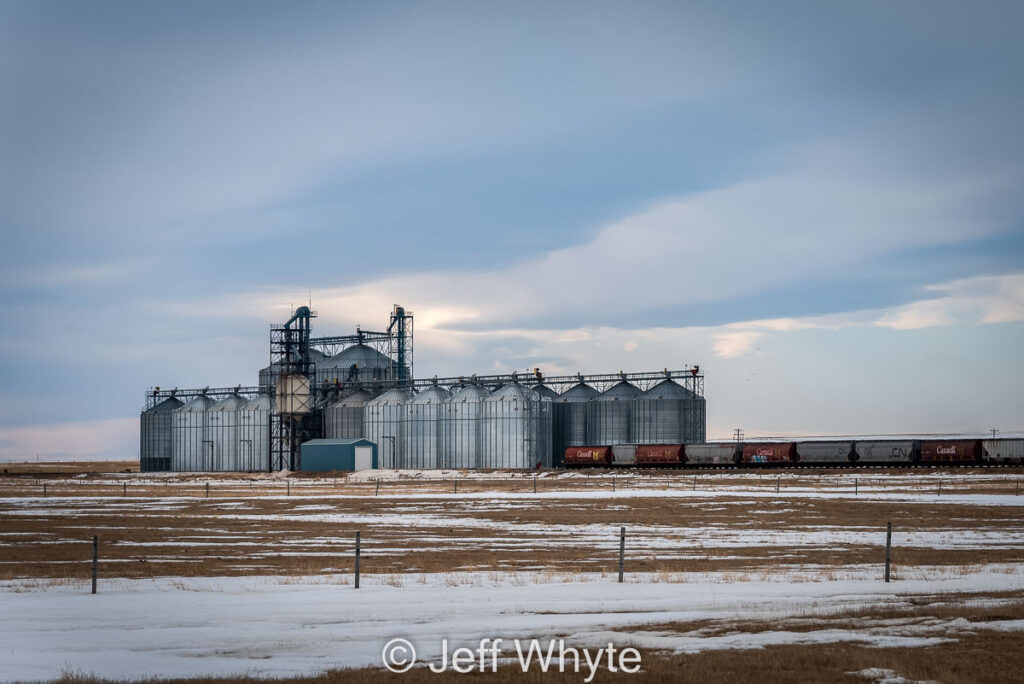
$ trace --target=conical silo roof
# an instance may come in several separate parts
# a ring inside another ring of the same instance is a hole
[[[591,386],[581,382],[570,388],[557,397],[557,401],[567,402],[584,401],[588,401],[600,396],[600,392]]]
[[[169,397],[143,412],[146,414],[165,413],[172,412],[182,407],[183,403],[175,397]]]
[[[599,401],[614,401],[619,400],[632,399],[641,394],[641,391],[634,385],[626,381],[621,381],[604,392],[598,398]]]
[[[338,400],[330,405],[333,407],[358,407],[363,406],[373,399],[373,395],[363,390],[359,390]]]
[[[393,406],[406,404],[409,400],[409,393],[404,389],[398,388],[394,388],[367,402],[366,406],[374,406],[389,405]]]
[[[201,412],[209,410],[215,403],[212,399],[204,395],[200,395],[195,397],[176,410],[178,412],[186,413],[191,412]]]
[[[450,403],[465,403],[482,401],[488,394],[487,390],[479,385],[473,384],[464,386],[452,394],[450,398]]]
[[[662,381],[642,394],[642,399],[690,399],[696,396],[693,392],[685,388],[671,379],[667,379]]]
[[[260,394],[260,395],[248,401],[242,408],[242,410],[255,411],[269,411],[271,406],[271,397],[266,394]]]
[[[512,402],[526,402],[537,399],[536,393],[516,382],[512,382],[505,385],[496,390],[483,400],[487,402],[497,402],[501,401]]]
[[[348,347],[333,357],[326,357],[321,361],[317,361],[317,368],[348,368],[352,366],[356,366],[361,369],[370,369],[379,368],[386,369],[391,367],[391,361],[387,356],[364,344],[358,344]]]
[[[553,400],[559,396],[557,392],[549,387],[543,384],[537,384],[533,389],[540,397],[545,398],[549,398]]]
[[[427,404],[440,404],[445,402],[449,397],[449,393],[441,387],[431,386],[415,395],[409,403],[418,405]]]
[[[210,408],[211,411],[234,411],[238,410],[245,405],[246,400],[237,394],[232,394],[219,401]]]

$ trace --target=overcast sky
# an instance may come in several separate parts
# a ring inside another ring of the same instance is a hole
[[[709,437],[727,437],[736,426],[753,435],[1024,430],[1024,41],[1024,5],[1018,2],[621,3],[63,2],[2,0],[0,23],[0,459],[57,456],[136,456],[137,417],[146,387],[251,385],[268,358],[267,327],[312,297],[317,335],[383,327],[394,302],[416,312],[416,374],[466,374],[540,367],[548,373],[654,370],[698,363],[705,370]]]

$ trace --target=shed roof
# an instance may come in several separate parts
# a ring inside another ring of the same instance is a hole
[[[353,439],[315,439],[307,441],[302,444],[303,446],[310,445],[338,445],[367,444],[374,445],[375,443],[370,440],[363,438],[357,438]]]

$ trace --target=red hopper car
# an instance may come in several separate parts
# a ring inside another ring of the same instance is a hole
[[[686,459],[683,445],[640,445],[636,447],[635,458],[636,465],[680,465],[685,463]]]
[[[746,463],[790,463],[799,461],[796,451],[796,443],[790,442],[786,443],[780,442],[778,443],[747,443],[743,445],[742,460]]]
[[[611,466],[613,459],[613,454],[611,446],[599,446],[595,447],[567,447],[565,455],[565,464],[569,467],[600,467]]]
[[[982,462],[982,446],[980,440],[928,440],[921,442],[920,453],[920,461],[928,463],[943,462],[955,462],[959,463]]]

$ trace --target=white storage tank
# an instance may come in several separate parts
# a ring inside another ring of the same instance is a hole
[[[368,392],[359,390],[340,399],[328,405],[325,411],[325,438],[330,439],[359,439],[364,437],[364,422],[365,406],[374,396]]]
[[[516,382],[512,382],[496,390],[481,402],[480,427],[481,444],[479,466],[485,468],[508,468],[523,469],[537,466],[550,467],[551,459],[551,401]]]
[[[269,419],[271,404],[271,396],[262,394],[247,402],[238,410],[238,471],[257,471],[270,469],[269,447],[270,437],[270,426]]]
[[[447,391],[437,386],[433,386],[425,389],[414,396],[406,405],[406,420],[403,433],[405,468],[426,469],[448,467],[444,457],[442,433],[442,418],[446,401],[451,397]]]
[[[167,471],[171,469],[172,449],[172,413],[183,405],[181,401],[172,396],[161,401],[143,412],[140,417],[140,472],[147,472]]]
[[[207,440],[211,442],[212,457],[207,470],[218,471],[235,471],[240,470],[238,432],[238,411],[247,401],[238,395],[229,395],[209,408],[207,419]]]
[[[214,405],[214,401],[204,395],[198,395],[172,412],[172,447],[171,470],[177,472],[210,470],[213,460],[213,443],[209,439],[207,422],[208,410]]]
[[[639,444],[682,444],[702,441],[692,427],[695,417],[691,414],[697,409],[693,401],[697,398],[694,393],[671,379],[665,379],[642,394],[636,397],[631,416],[631,439]]]
[[[606,446],[631,443],[631,424],[635,399],[642,393],[637,387],[624,380],[607,390],[589,404],[589,427],[592,433],[587,437],[591,445]]]
[[[405,408],[410,398],[407,390],[400,388],[393,388],[366,403],[364,415],[364,430],[367,439],[378,445],[379,462],[381,468],[404,468],[403,445],[402,441],[405,419]]]
[[[442,423],[442,430],[444,442],[444,458],[452,468],[471,468],[482,467],[478,464],[480,448],[480,421],[481,403],[488,394],[487,389],[475,384],[471,384],[462,387],[453,393],[444,407]]]
[[[576,446],[588,446],[588,426],[589,403],[601,394],[590,385],[580,382],[567,390],[553,400],[552,407],[553,433],[553,466],[563,468],[566,448]]]

